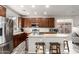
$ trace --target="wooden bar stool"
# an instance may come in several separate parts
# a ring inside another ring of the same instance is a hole
[[[69,48],[68,41],[66,40],[64,40],[63,44],[64,42],[64,53],[67,52],[65,53],[69,53]]]
[[[36,47],[36,53],[39,54],[44,54],[45,52],[45,43],[43,42],[37,42],[35,43]]]
[[[60,54],[60,44],[57,42],[50,42],[50,46],[49,53],[52,54]]]

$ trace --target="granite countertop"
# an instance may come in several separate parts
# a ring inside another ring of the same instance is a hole
[[[14,32],[13,35],[16,35],[24,33],[25,32]]]
[[[15,48],[14,48],[12,53],[10,54],[25,54],[25,47],[26,49],[25,45],[25,41],[24,41],[20,44]]]
[[[39,34],[33,35],[35,34],[31,34],[27,36],[30,37],[69,37],[71,35],[67,34],[43,34],[37,35]]]

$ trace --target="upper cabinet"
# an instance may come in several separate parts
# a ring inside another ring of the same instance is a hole
[[[48,20],[48,26],[51,27],[55,27],[55,19],[53,18],[47,18]]]
[[[22,19],[23,21],[22,20],[23,27],[31,27],[31,24],[32,22],[30,18],[24,18]]]
[[[0,16],[4,16],[5,18],[6,14],[6,8],[0,5]]]
[[[21,27],[32,27],[33,24],[36,24],[37,26],[42,28],[43,27],[47,28],[51,28],[55,26],[55,19],[53,18],[22,18],[22,19],[18,21],[21,23]]]
[[[39,27],[49,27],[48,24],[48,19],[46,18],[39,18]]]

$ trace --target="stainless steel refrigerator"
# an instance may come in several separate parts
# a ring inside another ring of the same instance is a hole
[[[13,48],[13,20],[0,16],[0,54],[10,54],[12,52]]]

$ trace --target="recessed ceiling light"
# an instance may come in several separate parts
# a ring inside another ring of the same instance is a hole
[[[32,8],[35,8],[35,5],[32,5]]]
[[[34,12],[35,15],[37,15],[37,12]]]
[[[47,12],[45,10],[44,15],[47,15]]]
[[[27,16],[28,15],[31,13],[27,12]]]
[[[25,5],[21,5],[19,6],[23,8],[24,6]]]
[[[47,5],[44,7],[48,8],[51,6]]]

